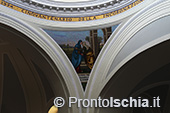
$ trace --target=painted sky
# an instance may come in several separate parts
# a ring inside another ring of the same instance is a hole
[[[78,41],[79,40],[85,41],[86,36],[90,36],[90,31],[57,31],[44,29],[47,34],[49,34],[59,45],[64,44],[69,44],[70,46],[74,46]],[[98,36],[103,37],[103,33],[101,29],[98,29]],[[114,31],[117,27],[119,25],[116,25],[112,27],[112,31]]]

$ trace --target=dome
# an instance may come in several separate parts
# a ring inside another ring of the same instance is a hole
[[[93,1],[91,0],[52,0],[50,1],[62,2],[82,2],[89,1]]]

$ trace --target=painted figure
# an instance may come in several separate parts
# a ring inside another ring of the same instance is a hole
[[[94,61],[94,55],[92,49],[85,43],[87,42],[83,42],[83,53],[85,61],[85,62],[89,68],[90,69],[94,68],[93,67]]]
[[[82,44],[82,40],[79,40],[77,44],[75,45],[74,50],[72,54],[72,63],[77,73],[80,73],[81,71],[80,66],[82,59],[83,55],[81,46]]]

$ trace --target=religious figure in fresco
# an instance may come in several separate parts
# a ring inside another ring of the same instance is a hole
[[[93,50],[85,43],[87,42],[83,42],[83,53],[85,61],[85,62],[90,70],[93,68],[94,61],[94,57]]]
[[[77,44],[75,45],[72,55],[72,63],[77,73],[78,73],[82,72],[80,68],[80,66],[83,56],[83,51],[82,50],[84,49],[81,48],[82,42],[82,40],[79,40]]]

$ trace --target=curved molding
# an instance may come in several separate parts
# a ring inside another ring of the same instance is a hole
[[[58,8],[63,10],[61,11],[54,12],[52,9],[48,11],[43,11],[46,9],[39,9],[38,6],[34,7],[31,6],[33,5],[28,5],[26,8],[25,3],[23,6],[23,3],[19,3],[19,1],[15,2],[17,3],[12,3],[15,1],[8,2],[10,1],[1,0],[1,5],[5,6],[12,9],[28,15],[33,16],[38,18],[43,19],[54,21],[71,22],[88,21],[96,20],[106,18],[117,15],[126,11],[136,6],[144,1],[145,0],[136,0],[128,4],[126,1],[124,4],[120,5],[118,3],[117,7],[113,7],[113,8],[110,12],[109,9],[111,9],[107,7],[104,11],[104,9],[101,9],[102,11],[92,9],[94,10],[90,12],[88,11],[83,11],[83,15],[80,10],[75,12],[74,11],[68,13],[66,10],[71,8]],[[20,5],[15,5],[15,4],[19,4]],[[84,8],[82,9],[86,9],[86,10],[88,9]],[[34,5],[36,4],[35,2]],[[78,8],[81,9],[83,8]],[[130,0],[129,2],[131,2]],[[73,8],[71,9],[73,10]],[[106,11],[107,9],[107,13]]]
[[[154,46],[154,47],[148,49],[140,54],[139,54],[132,59],[121,67],[114,75],[105,86],[103,90],[100,92],[100,96],[104,98],[107,98],[112,97],[122,99],[134,96],[135,93],[140,93],[137,91],[142,91],[142,89],[148,87],[146,86],[152,85],[153,87],[151,88],[153,88],[155,83],[158,84],[162,82],[164,83],[168,81],[169,81],[168,76],[168,70],[170,61],[169,56],[170,58],[169,50],[170,40],[168,40],[166,41]],[[111,112],[121,113],[125,110],[123,108],[121,112],[121,108],[119,109],[110,108],[110,110],[102,108],[99,109],[100,113],[106,112],[110,113]],[[97,111],[96,108],[95,111]]]
[[[11,27],[19,31],[28,37],[35,42],[38,46],[42,48],[51,59],[57,67],[59,70],[64,80],[63,82],[67,85],[69,96],[77,97],[79,98],[83,98],[84,96],[82,87],[78,77],[74,69],[71,70],[67,68],[69,67],[73,68],[73,67],[65,55],[62,51],[60,47],[46,34],[43,30],[36,27],[18,19],[5,14],[0,12],[0,23],[2,23]],[[82,113],[82,109],[81,108],[73,107],[72,111],[75,113]]]
[[[120,3],[122,1],[127,1],[125,0],[104,0],[106,1],[100,0],[86,0],[82,1],[70,2],[62,2],[62,0],[59,1],[55,0],[57,1],[51,0],[29,0],[24,2],[30,3],[28,2],[33,2],[46,5],[51,6],[57,7],[55,6],[62,7],[66,7],[70,6],[74,8],[77,7],[85,7],[89,6],[91,7],[100,5],[104,5],[105,3],[105,6],[113,5],[117,3]]]
[[[125,60],[120,63],[122,64],[115,65],[118,67],[113,68],[109,74],[109,70],[111,66],[111,65],[115,63],[115,59],[119,54],[128,42],[133,39],[134,35],[138,34],[142,29],[145,29],[145,27],[158,20],[169,15],[170,15],[170,10],[169,6],[170,4],[170,0],[162,1],[163,0],[158,0],[158,1],[152,4],[141,11],[135,15],[126,22],[121,24],[119,27],[115,32],[115,34],[111,36],[109,40],[107,41],[106,45],[102,50],[91,73],[91,76],[87,86],[86,97],[89,98],[97,98],[104,87],[108,82],[114,75],[116,71],[128,61],[138,54],[147,49],[151,47],[164,41],[169,39],[169,33],[159,37],[159,39],[155,40],[151,40],[150,43],[148,42],[139,49],[135,51],[130,56],[124,57],[128,59],[123,59],[121,60]],[[93,112],[93,109],[90,109],[90,112]],[[136,42],[136,44],[137,44],[141,42]]]
[[[55,30],[72,30],[70,31],[78,30],[82,30],[97,29],[114,25],[119,23],[128,18],[132,15],[140,10],[145,7],[154,2],[156,0],[145,0],[145,1],[141,3],[135,7],[132,8],[124,12],[114,16],[103,19],[94,20],[90,21],[70,22],[61,22],[42,19],[31,16],[18,12],[6,7],[2,6],[0,6],[1,13],[2,12],[6,14],[10,14],[8,15],[14,16],[23,20],[37,25],[43,28]],[[85,13],[79,12],[76,13],[80,15],[78,17],[86,16]],[[102,11],[100,11],[94,15],[101,14],[104,12]],[[91,12],[94,13],[94,11]]]
[[[21,2],[19,3],[23,3],[23,2],[27,4],[28,5],[33,5],[39,8],[46,9],[50,9],[47,11],[53,10],[51,9],[58,11],[64,11],[64,13],[69,12],[75,13],[77,11],[85,11],[100,10],[102,8],[104,9],[108,7],[111,7],[116,4],[122,5],[122,2],[127,4],[132,1],[134,0],[127,1],[125,0],[107,0],[103,1],[99,0],[86,1],[80,2],[64,2],[49,0],[27,0],[29,1],[25,0],[20,0]]]

